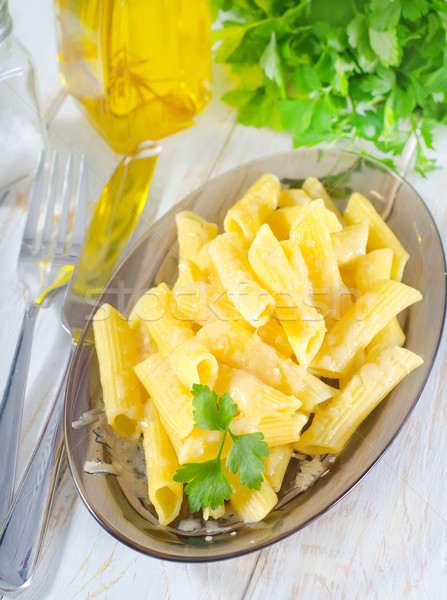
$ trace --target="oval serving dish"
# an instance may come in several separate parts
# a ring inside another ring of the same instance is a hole
[[[320,177],[342,210],[351,191],[358,191],[371,200],[379,211],[389,213],[387,222],[410,254],[403,281],[421,291],[425,298],[405,312],[404,330],[407,336],[406,347],[423,357],[425,363],[402,381],[362,424],[330,467],[328,473],[306,491],[292,498],[279,496],[279,505],[262,522],[238,527],[236,536],[229,531],[213,535],[212,542],[203,535],[180,534],[143,518],[131,505],[113,476],[95,476],[84,472],[84,462],[97,458],[104,459],[104,450],[96,441],[91,428],[73,429],[71,423],[91,408],[90,399],[99,389],[99,375],[91,324],[87,325],[80,339],[70,372],[65,407],[65,441],[70,469],[78,492],[91,513],[106,530],[120,541],[148,555],[162,559],[192,562],[219,560],[258,550],[299,530],[330,508],[362,478],[383,454],[398,434],[420,396],[432,368],[443,328],[446,297],[445,258],[438,231],[428,209],[416,191],[401,177],[374,160],[341,150],[297,150],[272,156],[243,165],[211,180],[185,198],[153,226],[116,271],[96,305],[108,302],[127,315],[139,296],[152,284],[163,280],[172,285],[177,275],[175,214],[183,210],[191,210],[220,225],[227,210],[255,180],[265,173],[276,173],[286,187],[309,176]]]

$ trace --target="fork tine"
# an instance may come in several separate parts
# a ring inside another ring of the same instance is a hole
[[[62,255],[65,249],[68,219],[72,184],[72,173],[73,153],[70,153],[67,163],[63,188],[63,202],[56,242],[54,249],[55,256]]]
[[[40,205],[42,197],[44,175],[45,159],[45,152],[42,151],[31,194],[26,222],[23,237],[23,243],[29,246],[32,251],[37,233],[38,220]]]
[[[51,170],[48,194],[48,201],[42,237],[41,248],[41,252],[44,253],[48,252],[50,244],[54,218],[54,212],[58,175],[57,167],[58,163],[58,150],[54,154]]]
[[[77,257],[79,253],[85,234],[87,219],[87,179],[86,154],[84,153],[81,159],[81,164],[79,180],[76,199],[76,209],[72,233],[72,237],[69,255],[73,257]]]

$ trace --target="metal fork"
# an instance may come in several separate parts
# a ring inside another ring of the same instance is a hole
[[[10,507],[13,495],[20,425],[33,337],[37,314],[42,305],[48,305],[57,290],[61,289],[68,282],[81,247],[86,228],[87,197],[85,155],[81,161],[79,179],[76,198],[76,210],[72,229],[70,249],[66,249],[73,174],[73,154],[70,154],[66,164],[62,194],[62,207],[54,247],[52,247],[53,232],[56,221],[54,214],[56,202],[58,178],[58,153],[55,151],[51,166],[48,188],[46,210],[44,224],[40,241],[38,237],[38,224],[42,201],[45,170],[45,153],[42,154],[30,198],[29,208],[18,261],[18,276],[27,289],[28,300],[19,337],[0,408],[0,510],[0,524],[2,523]]]

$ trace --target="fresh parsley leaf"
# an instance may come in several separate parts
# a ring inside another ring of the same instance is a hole
[[[369,38],[372,49],[374,50],[380,59],[383,65],[387,67],[397,65],[399,62],[399,51],[397,35],[395,29],[381,32],[377,31],[373,28],[369,28]]]
[[[178,470],[174,476],[174,481],[187,483],[184,490],[187,495],[190,508],[192,512],[209,507],[214,510],[221,506],[225,500],[228,500],[232,494],[232,488],[225,474],[219,456],[219,460],[214,459],[200,463],[187,463]]]
[[[208,386],[197,384],[193,385],[192,393],[195,397],[193,401],[193,405],[195,409],[193,413],[196,427],[204,430],[225,432],[228,428],[232,419],[237,411],[237,404],[233,403],[230,395],[226,393],[218,399],[216,392],[210,390]]]
[[[247,434],[236,435],[229,431],[233,443],[226,460],[226,467],[234,474],[239,474],[241,484],[245,484],[248,488],[259,490],[263,481],[262,471],[264,470],[264,462],[263,458],[269,455],[267,443],[263,441],[264,437],[263,433],[258,432]]]
[[[199,463],[185,463],[174,475],[174,481],[186,483],[184,491],[188,496],[189,505],[192,512],[209,507],[215,510],[232,496],[232,488],[222,466],[221,457],[227,433],[231,436],[233,442],[227,458],[227,468],[234,474],[240,473],[240,480],[242,485],[246,484],[250,489],[259,489],[263,480],[262,473],[264,469],[264,457],[270,455],[267,445],[263,440],[264,436],[260,432],[238,435],[233,434],[230,429],[230,424],[238,408],[227,391],[220,398],[207,386],[194,384],[192,388],[195,426],[200,429],[223,432],[220,443],[215,459]]]

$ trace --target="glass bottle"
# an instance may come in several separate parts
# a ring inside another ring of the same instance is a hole
[[[55,4],[61,78],[66,89],[82,104],[90,121],[116,152],[127,153],[143,140],[161,138],[190,125],[194,116],[209,103],[211,92],[211,60],[210,37],[211,18],[209,0],[124,0],[117,2],[110,0],[55,0]]]
[[[37,166],[40,155],[44,147],[46,137],[43,122],[40,113],[33,68],[30,57],[25,49],[12,34],[12,22],[8,10],[7,0],[0,0],[0,154],[1,158],[0,169],[0,192],[6,190],[16,183],[30,175]]]

